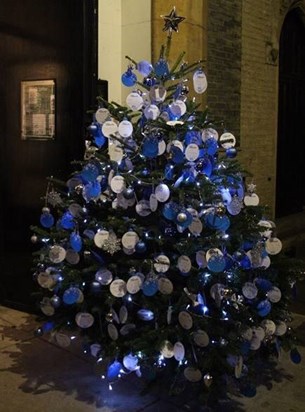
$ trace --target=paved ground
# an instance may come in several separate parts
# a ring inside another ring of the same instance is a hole
[[[207,411],[207,409],[199,406],[195,399],[170,398],[159,394],[143,396],[139,394],[142,383],[141,379],[136,377],[125,379],[114,386],[113,391],[109,391],[103,382],[93,372],[92,364],[80,354],[81,352],[76,345],[68,350],[63,349],[51,343],[45,338],[34,337],[33,332],[37,326],[34,317],[28,314],[0,306],[0,410],[6,412],[85,412],[89,411],[110,412],[192,412]],[[267,412],[276,410],[278,412],[305,412],[305,316],[301,314],[296,314],[294,324],[298,331],[302,344],[299,349],[303,356],[304,361],[299,365],[292,364],[285,354],[278,365],[274,384],[260,385],[256,398],[236,398],[229,403],[225,403],[215,410],[223,412],[256,412],[260,411]],[[305,306],[300,304],[301,310]]]

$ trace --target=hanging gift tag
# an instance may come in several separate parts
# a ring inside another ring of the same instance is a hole
[[[161,345],[160,352],[164,357],[164,358],[168,358],[168,359],[173,357],[174,355],[174,347],[172,343],[170,341],[166,340],[164,341],[163,341]]]
[[[189,231],[195,236],[199,236],[201,233],[203,229],[203,225],[201,221],[198,217],[193,217],[192,223],[188,226]]]
[[[168,257],[164,255],[158,255],[154,260],[154,267],[156,271],[160,273],[164,273],[168,271],[170,267],[170,261]]]
[[[103,124],[107,119],[110,115],[108,109],[104,108],[100,108],[96,111],[95,116],[95,118],[98,123]]]
[[[149,120],[156,120],[158,117],[160,113],[160,112],[157,106],[152,104],[151,104],[144,109],[144,113],[145,117]]]
[[[151,214],[150,202],[146,200],[140,200],[137,204],[135,209],[136,209],[137,214],[138,214],[143,217],[147,216],[150,214]]]
[[[161,277],[161,278],[158,279],[158,288],[161,293],[165,295],[168,295],[172,293],[173,291],[173,284],[169,279]]]
[[[257,206],[259,203],[259,198],[257,194],[253,193],[245,195],[244,200],[244,204],[247,206]]]
[[[279,238],[272,237],[265,242],[265,246],[267,253],[271,255],[275,255],[279,253],[282,249],[282,243]]]
[[[151,194],[150,196],[149,203],[151,211],[154,212],[157,210],[158,206],[158,202],[157,198],[155,194]]]
[[[112,282],[113,278],[112,272],[107,269],[101,269],[97,271],[95,275],[95,280],[102,284],[103,285],[108,285]]]
[[[182,273],[189,273],[192,267],[191,259],[187,256],[185,255],[183,255],[178,258],[177,266]]]
[[[126,99],[126,103],[129,108],[134,111],[140,110],[143,106],[144,102],[142,97],[138,92],[134,91],[129,94]]]
[[[135,294],[140,290],[142,285],[142,281],[140,277],[136,275],[134,275],[129,278],[127,282],[127,291],[131,294]]]
[[[127,307],[123,305],[124,306],[121,306],[119,313],[119,317],[120,323],[124,324],[124,322],[125,324],[128,318],[128,312]]]
[[[113,296],[117,297],[121,297],[125,296],[127,292],[126,288],[126,284],[124,280],[120,279],[115,279],[110,285],[110,291]]]
[[[250,282],[246,282],[243,286],[242,288],[242,292],[244,296],[248,299],[252,299],[256,298],[258,291],[258,290],[254,283]]]
[[[155,190],[155,195],[158,201],[163,203],[165,202],[169,199],[170,195],[170,190],[169,188],[166,184],[162,183],[157,186]]]
[[[77,265],[79,263],[80,259],[80,255],[73,249],[69,248],[68,250],[67,248],[65,260],[70,264],[73,265]]]
[[[149,94],[151,101],[158,103],[162,102],[165,100],[167,92],[165,87],[164,87],[160,85],[153,85],[155,86],[151,87]]]
[[[183,329],[184,329],[188,330],[192,328],[193,324],[193,320],[191,316],[188,312],[184,311],[181,311],[178,316],[178,318],[179,322]]]
[[[210,139],[213,139],[217,141],[219,137],[218,133],[215,129],[211,128],[206,128],[208,129],[203,129],[202,134],[202,138],[203,142],[205,142]]]
[[[117,125],[114,121],[110,120],[109,120],[105,122],[102,127],[102,132],[104,136],[108,138],[113,134],[114,136],[118,129]]]
[[[220,136],[219,141],[221,145],[224,149],[228,149],[234,147],[236,144],[236,140],[235,136],[231,133],[226,133],[228,132],[224,133]]]
[[[94,317],[90,313],[86,312],[78,312],[75,317],[75,321],[76,323],[79,327],[84,329],[89,328],[93,325],[94,321]]]
[[[194,89],[196,93],[201,94],[205,92],[207,88],[207,79],[205,73],[202,71],[204,70],[199,69],[198,71],[197,69],[193,76],[193,83]]]
[[[184,345],[180,342],[176,342],[173,349],[174,353],[174,355],[175,359],[179,362],[183,360],[185,356],[185,350]]]
[[[62,247],[58,245],[55,245],[51,247],[49,251],[49,257],[50,261],[57,264],[57,263],[61,263],[65,259],[66,255],[66,250]]]
[[[131,122],[127,120],[124,120],[119,123],[119,125],[118,130],[120,135],[125,138],[131,136],[133,131],[133,126]]]
[[[185,153],[185,158],[191,162],[193,162],[198,159],[199,155],[199,149],[198,145],[190,143],[186,148]]]
[[[190,382],[194,382],[192,383],[198,382],[202,379],[202,375],[201,371],[197,368],[193,367],[188,367],[184,369],[184,374],[185,378]]]
[[[201,330],[198,330],[193,334],[193,338],[196,345],[200,347],[206,347],[210,344],[209,343],[210,340],[208,335],[205,331]]]
[[[281,299],[282,294],[280,289],[278,287],[274,286],[267,292],[267,297],[270,302],[274,303],[278,303]]]
[[[95,245],[99,248],[103,248],[101,247],[103,246],[105,241],[108,240],[109,236],[109,232],[106,230],[98,230],[94,237],[94,241]]]
[[[139,239],[139,237],[137,233],[133,231],[127,231],[123,236],[121,241],[123,246],[127,249],[134,249],[135,245],[138,243]]]
[[[110,183],[110,186],[113,192],[116,193],[120,193],[124,190],[126,186],[125,185],[125,180],[123,176],[120,176],[118,175],[113,177]]]
[[[118,332],[118,331],[115,325],[113,324],[108,324],[107,329],[109,335],[111,339],[115,341],[117,340],[119,335]]]

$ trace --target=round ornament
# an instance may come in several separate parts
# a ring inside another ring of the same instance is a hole
[[[221,145],[224,149],[229,149],[235,146],[236,142],[236,140],[235,136],[231,133],[225,132],[227,133],[224,133],[220,136],[219,141]]]
[[[56,284],[56,280],[52,274],[45,272],[40,272],[37,277],[37,281],[39,285],[43,288],[48,289],[52,289]]]
[[[73,265],[77,265],[79,263],[80,259],[80,255],[76,251],[71,248],[70,248],[66,250],[66,255],[65,259],[69,264]]]
[[[203,228],[203,225],[199,217],[193,217],[192,223],[188,226],[189,231],[195,236],[199,236],[202,232]]]
[[[173,283],[168,279],[164,277],[162,277],[158,279],[158,288],[161,293],[165,295],[168,295],[172,293],[173,291]]]
[[[45,228],[49,228],[53,226],[54,224],[54,218],[52,214],[44,212],[44,213],[41,214],[40,219],[40,224]]]
[[[165,255],[158,255],[154,260],[154,265],[153,263],[155,270],[159,273],[164,273],[168,271],[170,267],[170,259]]]
[[[277,336],[283,336],[287,331],[287,327],[286,323],[282,321],[278,321],[276,324],[276,329],[274,333]]]
[[[66,250],[62,247],[58,245],[53,245],[55,246],[50,247],[49,253],[49,257],[50,261],[56,264],[63,262],[66,256]]]
[[[94,322],[94,318],[91,313],[85,312],[80,312],[76,314],[75,319],[76,324],[81,328],[84,329],[90,328],[93,324]]]
[[[197,69],[193,75],[193,84],[194,90],[196,93],[201,94],[205,92],[207,88],[207,79],[205,74],[202,69]]]
[[[118,128],[119,133],[122,137],[126,138],[131,136],[133,131],[133,126],[131,122],[127,120],[124,120],[120,122]]]
[[[257,206],[259,203],[259,198],[257,194],[253,193],[245,195],[244,200],[244,204],[247,206]]]
[[[174,353],[174,358],[179,362],[183,360],[185,356],[185,350],[184,345],[180,342],[176,342],[173,349]]]
[[[113,296],[117,297],[121,297],[125,296],[127,292],[126,285],[125,281],[121,279],[115,279],[110,285],[110,291]]]
[[[133,231],[127,231],[123,236],[121,240],[123,246],[127,249],[134,249],[136,244],[139,242],[139,237],[137,233]]]
[[[159,109],[156,105],[152,104],[151,104],[144,109],[144,113],[145,117],[149,120],[156,120],[158,117],[160,113]]]
[[[133,276],[132,276],[128,279],[126,287],[127,287],[127,291],[131,294],[136,294],[141,288],[142,284],[142,280],[139,276],[135,275]]]
[[[154,319],[154,314],[151,310],[147,309],[140,309],[139,311],[138,309],[137,315],[139,318],[140,319],[144,321],[150,321]]]
[[[143,98],[138,92],[134,91],[135,92],[132,92],[127,96],[126,101],[127,106],[133,111],[136,111],[140,110],[143,106],[144,102]]]
[[[102,268],[97,271],[95,275],[95,280],[99,282],[102,285],[108,285],[112,282],[113,278],[112,272],[105,268]]]
[[[257,306],[257,311],[259,315],[259,316],[264,317],[268,315],[270,313],[271,309],[271,302],[270,304],[269,300],[262,300]]]
[[[67,289],[66,289],[63,295],[63,302],[66,304],[71,305],[79,302],[83,295],[80,289],[76,287],[71,287]]]
[[[169,108],[173,116],[177,119],[184,115],[186,113],[187,107],[186,109],[186,104],[181,100],[177,100],[170,104]]]
[[[247,341],[251,341],[251,340],[253,336],[253,332],[251,328],[247,327],[246,327],[242,329],[241,335],[243,339]]]
[[[207,347],[209,344],[210,340],[208,335],[205,331],[201,330],[197,330],[193,335],[193,338],[196,345],[200,347]]]
[[[234,216],[238,215],[241,212],[242,208],[242,204],[240,200],[239,200],[237,196],[234,196],[229,204],[227,204],[227,209],[230,214]]]
[[[202,137],[202,141],[205,142],[210,139],[215,139],[213,140],[218,141],[219,136],[217,131],[215,129],[211,128],[206,128],[208,129],[203,129],[201,137]]]
[[[145,77],[149,76],[153,69],[153,67],[151,63],[145,60],[141,60],[141,61],[137,63],[136,68],[139,73],[143,76]]]
[[[117,125],[114,121],[110,120],[109,120],[105,122],[102,127],[102,132],[104,136],[108,138],[112,136],[110,135],[115,135],[118,129]]]
[[[55,332],[54,339],[55,341],[60,347],[65,348],[69,347],[71,343],[71,340],[69,336],[63,333],[59,332],[57,332],[56,334]]]
[[[266,250],[268,254],[273,255],[275,255],[281,252],[282,248],[282,244],[281,240],[275,237],[270,237],[270,238],[266,240],[265,245]]]
[[[208,251],[206,253],[206,261],[208,262],[212,256],[223,256],[223,255],[222,251],[218,248],[210,248],[212,249],[208,249]]]
[[[98,123],[102,124],[107,120],[110,115],[109,110],[105,108],[100,108],[96,111],[95,116],[95,118]]]
[[[169,199],[170,195],[170,190],[168,186],[166,184],[162,183],[158,185],[155,190],[155,195],[158,201],[163,203],[167,201]]]
[[[90,352],[93,357],[99,357],[99,354],[101,350],[101,345],[97,343],[94,343],[90,345]]]
[[[123,192],[126,186],[125,185],[125,180],[123,176],[118,175],[113,177],[110,183],[110,186],[113,192],[118,194],[119,193]]]
[[[155,212],[157,210],[158,206],[158,200],[155,194],[154,193],[150,195],[149,202],[150,208],[152,212]]]
[[[267,292],[267,297],[270,302],[274,303],[278,303],[281,299],[282,295],[281,291],[278,287],[274,286]]]
[[[201,371],[197,368],[193,367],[188,367],[184,369],[184,374],[185,378],[190,382],[194,382],[192,383],[198,382],[202,379],[202,375]]]
[[[109,324],[108,324],[107,328],[108,334],[112,340],[116,341],[117,340],[119,335],[118,332],[118,331],[115,325],[111,323]]]
[[[215,273],[218,273],[223,272],[226,266],[226,260],[224,256],[217,254],[212,256],[211,257],[207,262],[207,266],[209,270]]]
[[[169,69],[167,61],[163,58],[160,58],[156,63],[154,66],[154,70],[157,76],[165,76],[169,74]]]
[[[80,252],[82,248],[82,240],[81,236],[78,233],[74,232],[70,234],[70,244],[72,248],[75,252]]]
[[[193,325],[193,321],[192,317],[189,313],[185,311],[181,311],[178,316],[178,318],[179,322],[183,329],[188,330],[190,330],[191,329]]]
[[[269,239],[272,234],[272,228],[273,230],[272,223],[270,221],[261,219],[258,223],[259,227],[260,226],[262,230],[260,233],[262,237],[263,236]]]
[[[137,214],[138,214],[143,217],[145,217],[151,214],[150,202],[147,200],[143,200],[145,199],[141,200],[136,204],[136,209],[135,207]]]
[[[172,343],[170,341],[166,340],[161,344],[160,352],[164,357],[168,359],[173,357],[174,355],[174,347]]]
[[[197,144],[190,144],[186,147],[185,152],[185,156],[188,161],[193,162],[198,159],[199,155],[199,148]]]
[[[185,255],[181,255],[178,259],[177,266],[181,273],[185,274],[189,273],[192,267],[192,263],[190,258],[189,257]]]
[[[109,232],[106,230],[98,230],[96,234],[94,236],[94,241],[95,245],[99,248],[102,248],[106,240],[108,240],[109,236]]]
[[[256,327],[253,327],[252,329],[252,333],[253,337],[255,337],[261,341],[265,338],[265,333],[264,329],[260,326]]]
[[[243,286],[242,288],[242,292],[244,296],[248,299],[255,299],[258,293],[258,290],[254,283],[250,282],[246,282]]]
[[[262,321],[261,324],[265,332],[265,336],[271,336],[275,333],[276,327],[275,323],[271,320],[270,319],[266,319]]]
[[[124,86],[128,87],[132,87],[136,84],[137,80],[137,78],[135,74],[132,71],[131,67],[129,67],[126,72],[122,74],[121,79],[122,82]]]
[[[211,297],[215,300],[219,297],[221,298],[223,295],[224,289],[225,291],[225,286],[223,284],[219,283],[214,283],[210,289],[210,293]]]
[[[182,142],[180,140],[176,139],[177,140],[174,140],[168,143],[167,147],[167,151],[168,153],[170,152],[172,147],[176,147],[180,149],[183,153],[184,149],[184,146]]]
[[[134,371],[139,368],[138,363],[138,357],[134,355],[130,354],[125,356],[124,355],[123,362],[124,367],[130,371]]]
[[[145,296],[152,296],[156,294],[158,290],[158,284],[157,280],[153,279],[148,279],[146,280],[145,280],[142,287],[142,291]]]

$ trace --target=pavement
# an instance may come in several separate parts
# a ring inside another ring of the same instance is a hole
[[[221,404],[216,409],[200,406],[196,399],[188,397],[170,397],[161,393],[140,395],[143,385],[142,380],[133,374],[123,378],[113,386],[113,390],[109,391],[108,385],[95,374],[93,357],[85,357],[76,339],[68,349],[57,346],[48,336],[37,337],[33,333],[39,325],[34,315],[0,306],[0,411],[7,412],[94,412],[194,412],[213,411],[230,412],[270,412],[305,412],[305,313],[294,314],[293,326],[296,330],[300,339],[299,351],[303,357],[303,363],[296,365],[290,361],[287,352],[283,354],[276,368],[272,373],[272,378],[261,384],[257,389],[257,395],[253,398],[235,397]]]

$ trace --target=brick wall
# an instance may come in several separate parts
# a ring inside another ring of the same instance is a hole
[[[208,79],[207,102],[212,118],[219,120],[224,120],[226,128],[238,138],[240,134],[240,95],[241,73],[241,22],[242,12],[241,1],[231,0],[220,0],[214,1],[210,0],[208,3],[208,14],[207,27],[208,31],[207,44],[207,71]]]

